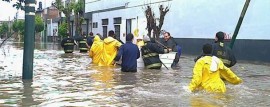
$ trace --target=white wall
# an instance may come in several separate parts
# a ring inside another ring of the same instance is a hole
[[[222,0],[224,1],[216,0],[174,0],[170,11],[166,17],[165,23],[163,28],[171,32],[175,36],[181,38],[213,38],[216,32],[220,31],[224,31],[232,36],[243,7],[246,0]],[[270,39],[270,30],[266,30],[270,28],[270,0],[251,0],[250,4],[237,37],[239,39]],[[172,23],[175,23],[172,28]]]
[[[109,12],[97,13],[93,14],[93,22],[98,22],[98,28],[92,28],[92,31],[94,34],[99,33],[102,35],[103,35],[102,23],[102,19],[106,19],[107,18],[109,19],[109,23],[107,27],[108,27],[108,31],[116,29],[114,28],[113,19],[117,17],[121,17],[122,19],[122,24],[120,26],[120,39],[123,41],[125,41],[125,37],[123,37],[123,35],[126,31],[126,19],[132,19],[132,33],[137,27],[137,16],[135,16],[136,14],[135,15],[131,13],[125,12],[128,10],[119,10],[115,11],[111,11]],[[142,21],[144,20],[144,16],[140,15],[142,16],[138,16],[138,28],[143,29],[145,29],[146,23],[142,23],[147,21]],[[127,13],[125,14],[118,14],[120,13]]]
[[[175,0],[164,2],[162,2],[167,0],[151,0],[151,3],[157,3],[151,5],[156,12],[157,17],[158,15],[158,4],[170,5],[170,10],[166,15],[164,24],[162,29],[171,32],[172,36],[176,38],[213,38],[216,32],[220,31],[224,31],[232,36],[241,12],[245,2],[245,0],[222,0],[224,1],[216,0]],[[115,17],[122,17],[121,34],[123,34],[126,30],[126,19],[139,17],[139,23],[140,35],[145,29],[146,25],[143,7],[143,4],[148,3],[150,0],[86,0],[86,12],[88,12],[105,9],[122,6],[126,5],[126,9],[105,12],[97,13],[93,13],[93,22],[98,22],[98,28],[93,28],[93,33],[102,33],[101,19],[109,18],[109,23],[108,30],[114,30],[113,19]],[[245,18],[243,21],[241,28],[237,37],[239,39],[265,39],[270,40],[270,10],[270,0],[252,0],[247,11]]]

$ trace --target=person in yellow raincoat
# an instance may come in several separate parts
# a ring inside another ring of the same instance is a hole
[[[89,55],[91,59],[92,57],[92,63],[94,64],[98,64],[99,63],[102,56],[103,48],[103,42],[97,34],[94,38],[93,43],[89,51]]]
[[[97,64],[100,66],[108,66],[113,65],[114,61],[113,61],[117,54],[119,47],[123,44],[121,43],[117,40],[113,38],[114,36],[114,31],[110,30],[112,31],[109,31],[109,33],[108,37],[104,39],[104,48],[103,50],[101,59],[99,63]]]
[[[238,84],[242,82],[242,80],[233,73],[230,69],[226,67],[220,59],[215,56],[213,56],[211,55],[212,49],[212,45],[210,44],[205,44],[203,47],[203,52],[205,55],[196,62],[193,71],[193,77],[189,85],[189,89],[193,92],[197,90],[204,90],[208,92],[212,92],[225,93],[226,91],[226,87],[222,79],[221,80],[221,76],[230,83],[234,84]]]

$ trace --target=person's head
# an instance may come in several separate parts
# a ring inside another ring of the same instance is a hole
[[[66,34],[67,37],[70,37],[70,35],[68,31]]]
[[[220,31],[216,33],[215,41],[219,42],[223,42],[224,41],[224,37],[225,33]]]
[[[166,32],[163,34],[165,41],[169,40],[171,36],[169,32]]]
[[[93,36],[93,32],[91,32],[90,31],[89,36]]]
[[[108,36],[114,37],[114,35],[115,35],[113,30],[111,30],[108,32]]]
[[[103,35],[102,37],[100,33],[95,34],[97,35],[101,38],[99,39],[103,39]]]
[[[208,44],[204,44],[203,47],[203,53],[206,54],[211,54],[212,52],[212,45],[207,43]]]
[[[94,37],[94,41],[100,41],[101,40],[99,36],[97,35],[95,36]]]
[[[143,38],[144,43],[145,42],[149,42],[150,40],[149,36],[145,35]]]
[[[130,34],[127,34],[126,39],[126,41],[132,41],[134,37],[132,33],[128,33]]]
[[[86,32],[83,32],[82,35],[85,36],[86,36]]]

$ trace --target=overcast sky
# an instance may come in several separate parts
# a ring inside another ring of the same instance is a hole
[[[15,3],[16,3],[17,0],[12,0],[12,2],[11,3],[5,2],[4,2],[1,0],[0,1],[0,21],[4,20],[8,21],[6,20],[9,20],[9,16],[11,21],[15,16],[17,11],[14,7],[11,6]],[[52,1],[56,1],[54,0],[37,0],[36,8],[37,6],[38,8],[38,2],[40,2],[41,1],[43,5],[42,4],[43,8],[46,7],[49,7],[50,6]],[[21,19],[22,18],[24,18],[24,13],[23,11],[19,11],[18,17]]]

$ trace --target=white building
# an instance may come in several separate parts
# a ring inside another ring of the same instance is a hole
[[[185,51],[194,54],[193,50],[201,51],[200,50],[201,43],[205,43],[205,40],[209,40],[208,42],[214,38],[216,32],[221,31],[225,32],[231,36],[233,35],[236,26],[240,15],[246,0],[85,0],[85,13],[92,14],[91,20],[89,20],[90,29],[94,34],[99,33],[105,36],[109,30],[114,30],[118,38],[125,42],[124,34],[129,33],[133,33],[136,28],[138,28],[140,37],[145,32],[146,24],[146,20],[144,12],[146,5],[150,5],[155,12],[156,16],[159,16],[158,5],[170,6],[170,10],[165,17],[164,26],[161,28],[171,33],[174,38],[178,38],[177,40],[185,50],[190,47],[190,51]],[[246,14],[237,37],[236,46],[238,57],[244,57],[240,54],[244,52],[245,48],[251,49],[248,53],[253,53],[255,59],[257,58],[253,49],[257,50],[261,47],[268,46],[270,42],[270,10],[270,0],[251,0]],[[270,53],[270,49],[266,50],[264,49],[261,57],[266,57],[266,52]],[[270,61],[269,55],[267,60]]]
[[[142,34],[146,27],[146,19],[144,15],[144,10],[145,6],[150,4],[158,17],[158,5],[162,4],[165,6],[170,6],[170,10],[165,17],[163,29],[170,32],[176,38],[213,38],[217,31],[223,31],[227,33],[232,35],[238,20],[244,4],[246,0],[227,0],[223,1],[217,0],[153,0],[86,0],[86,6],[85,11],[86,13],[91,12],[92,14],[92,31],[95,33],[99,33],[104,34],[110,30],[114,30],[118,33],[120,29],[120,37],[122,40],[124,32],[125,33],[133,32],[136,28],[139,28],[139,34]],[[270,31],[266,29],[270,29],[270,11],[270,0],[251,0],[249,7],[237,38],[240,39],[270,39],[270,37],[265,35],[270,35]]]

